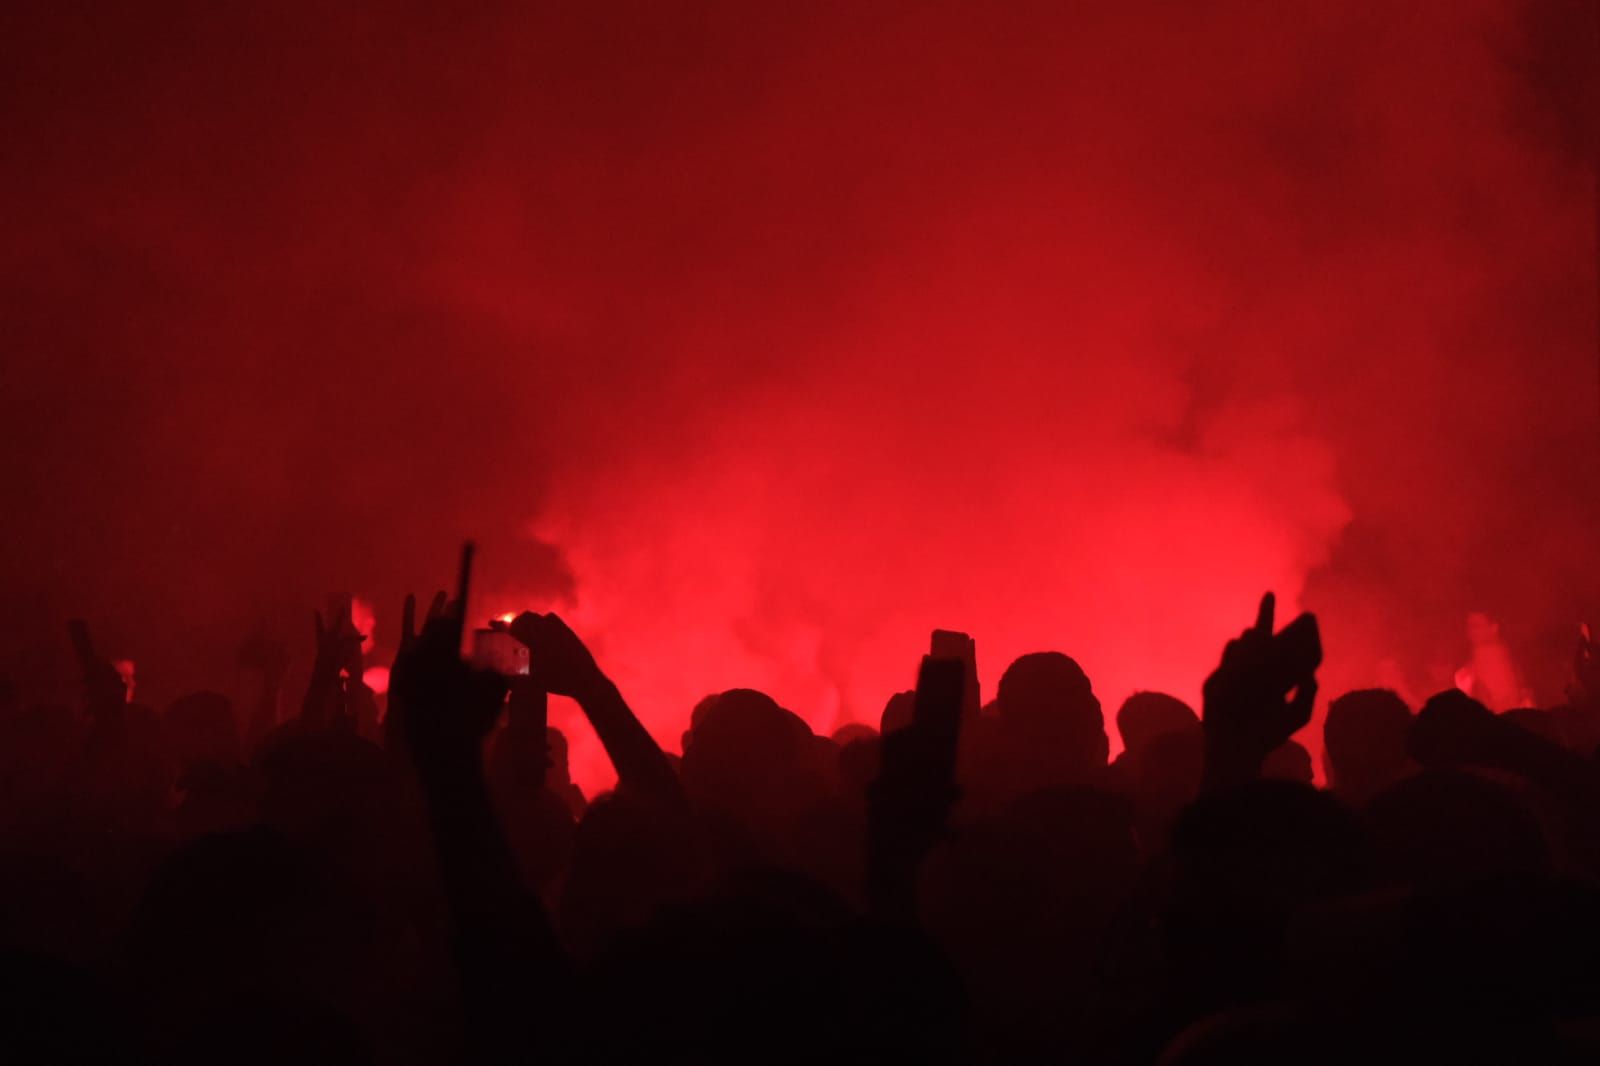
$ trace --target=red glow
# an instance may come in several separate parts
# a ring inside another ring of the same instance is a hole
[[[125,687],[127,701],[131,703],[134,699],[135,691],[137,683],[136,678],[136,665],[133,659],[118,659],[112,664],[120,676]]]
[[[374,692],[381,695],[387,693],[390,676],[390,669],[386,666],[369,666],[364,669],[362,679],[364,684]]]
[[[378,626],[377,613],[372,603],[359,597],[352,597],[350,604],[351,621],[356,631],[363,635],[363,649],[369,649],[373,647]]]
[[[700,696],[739,684],[765,688],[821,730],[876,718],[890,692],[908,686],[931,627],[970,629],[988,690],[1017,653],[1055,647],[1081,659],[1108,713],[1135,687],[1188,697],[1265,588],[1319,613],[1328,649],[1324,693],[1380,682],[1426,696],[1472,655],[1461,626],[1469,610],[1495,617],[1532,694],[1554,703],[1581,606],[1595,602],[1594,212],[1589,53],[1564,46],[1558,18],[1506,0],[1390,6],[1286,0],[1272,4],[802,5],[711,3],[689,20],[672,5],[493,5],[468,20],[319,7],[311,29],[281,4],[259,18],[217,9],[172,26],[133,7],[93,33],[47,4],[0,34],[19,97],[4,127],[12,167],[0,200],[9,389],[32,399],[4,422],[21,462],[0,464],[5,499],[17,501],[4,584],[29,610],[7,625],[18,681],[45,680],[51,616],[100,618],[138,654],[152,702],[230,683],[240,637],[259,625],[303,654],[310,605],[349,587],[371,661],[392,656],[400,598],[447,584],[454,547],[470,536],[483,545],[474,619],[552,607],[567,617],[669,748]],[[586,727],[558,703],[577,779],[591,789],[611,773]]]
[[[617,518],[619,530],[651,517],[654,543],[642,553],[610,538],[585,537],[570,554],[581,583],[578,602],[562,609],[660,739],[674,748],[695,701],[710,691],[746,685],[768,691],[824,734],[851,720],[874,724],[890,694],[909,687],[929,632],[936,627],[966,628],[976,636],[986,697],[1006,665],[1021,653],[1050,648],[1069,651],[1086,666],[1108,716],[1135,689],[1161,689],[1193,702],[1222,645],[1251,617],[1247,589],[1276,588],[1287,616],[1311,558],[1279,516],[1245,491],[1227,504],[1229,477],[1203,469],[1173,470],[1157,460],[1147,472],[1158,492],[1134,493],[1121,512],[1082,527],[1067,491],[1068,472],[1041,485],[1033,502],[1007,514],[1026,518],[1026,537],[970,523],[914,534],[905,501],[884,498],[855,508],[814,485],[812,521],[779,529],[766,516],[775,495],[798,490],[795,465],[772,477],[772,493],[744,499],[721,485],[693,484],[688,498],[738,501],[714,517],[716,544],[706,544],[707,518],[699,509],[675,513],[660,497],[643,498]],[[553,721],[570,735],[574,777],[588,788],[609,780],[609,766],[584,725],[553,707]],[[733,480],[749,459],[730,450],[726,465],[714,459],[698,477]]]

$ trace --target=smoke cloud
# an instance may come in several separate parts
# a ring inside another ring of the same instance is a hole
[[[1596,339],[1592,23],[1585,3],[1307,3],[846,5],[779,12],[744,4],[475,5],[471,13],[358,4],[334,12],[176,5],[113,16],[37,8],[6,19],[0,320],[8,342],[5,489],[13,541],[3,570],[13,674],[64,673],[60,620],[85,613],[141,671],[141,698],[233,681],[232,650],[254,626],[308,641],[309,610],[338,588],[378,603],[377,644],[405,589],[446,585],[459,539],[481,540],[482,613],[554,605],[588,638],[658,737],[673,747],[697,697],[740,684],[766,689],[821,730],[876,717],[890,692],[907,686],[932,626],[972,631],[988,686],[1018,653],[1054,647],[1080,658],[1108,710],[1138,687],[1189,697],[1264,588],[1323,616],[1328,691],[1385,681],[1425,695],[1465,661],[1467,612],[1495,616],[1545,699],[1557,699],[1570,630],[1597,599],[1593,555],[1600,429]],[[604,780],[602,757],[564,709],[580,779]]]

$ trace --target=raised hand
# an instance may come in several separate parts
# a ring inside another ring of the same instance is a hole
[[[392,751],[404,751],[405,743],[396,702],[393,696],[393,679],[402,659],[414,645],[418,637],[416,622],[416,596],[408,593],[403,602],[396,655],[390,666],[389,695],[386,700],[386,711],[383,718],[381,731],[383,746]],[[447,596],[444,590],[436,592],[428,608],[424,621],[425,626],[442,617],[447,605]]]
[[[343,672],[355,677],[360,677],[362,662],[361,650],[366,636],[356,630],[351,617],[350,600],[344,597],[335,611],[331,624],[325,622],[321,611],[313,613],[316,655],[313,666],[313,676],[336,679]]]
[[[617,771],[619,787],[651,798],[672,808],[684,803],[681,785],[668,759],[625,702],[621,694],[600,669],[587,647],[558,615],[524,612],[510,623],[510,633],[529,648],[528,684],[545,692],[577,700]]]
[[[306,691],[301,703],[300,724],[305,728],[320,729],[336,724],[349,724],[343,680],[346,674],[360,684],[362,669],[361,646],[366,636],[357,631],[351,618],[350,601],[345,597],[336,607],[331,621],[326,621],[320,611],[313,614],[315,656]]]
[[[402,649],[397,656],[390,678],[389,710],[420,772],[470,769],[480,761],[482,744],[501,713],[507,690],[506,680],[496,673],[472,668],[460,655],[462,623],[458,607],[439,605],[417,635],[402,629]]]
[[[510,623],[511,634],[529,648],[529,681],[549,693],[581,700],[607,683],[592,654],[584,643],[558,615],[524,612]]]
[[[1225,647],[1221,662],[1203,685],[1203,724],[1206,746],[1206,780],[1208,789],[1255,778],[1265,757],[1309,722],[1317,695],[1316,668],[1321,664],[1322,650],[1315,617],[1305,612],[1282,631],[1274,634],[1275,596],[1268,591],[1261,599],[1255,623]]]
[[[1500,749],[1508,740],[1515,741],[1524,733],[1519,727],[1501,721],[1485,706],[1460,690],[1447,690],[1429,699],[1413,720],[1407,740],[1407,753],[1423,767],[1434,768],[1462,765],[1494,765]]]
[[[91,714],[119,708],[128,700],[127,682],[113,664],[96,652],[85,620],[75,619],[67,624],[85,688],[87,701]]]
[[[446,605],[440,595],[419,633],[414,630],[415,600],[408,597],[401,629],[401,648],[390,675],[389,712],[422,786],[445,895],[449,905],[471,1061],[511,1061],[540,1057],[538,1040],[545,1027],[534,1023],[540,1006],[555,1002],[565,984],[564,962],[536,896],[527,891],[493,809],[483,767],[483,743],[506,702],[507,680],[497,673],[473,668],[460,655],[472,551],[470,544],[464,550],[456,600]]]
[[[414,594],[408,594],[405,598],[403,605],[397,658],[408,649],[417,637],[415,622],[416,598]],[[443,616],[447,603],[447,594],[441,590],[436,592],[430,604],[424,621],[425,625]]]

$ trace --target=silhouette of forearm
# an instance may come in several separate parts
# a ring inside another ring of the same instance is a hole
[[[524,887],[510,848],[496,818],[479,758],[433,762],[421,775],[439,870],[453,925],[453,942],[472,1058],[479,1062],[525,1059],[535,1050],[529,1044],[546,1042],[554,1036],[531,1022],[531,1012],[565,987],[567,968],[538,897]]]
[[[538,765],[531,768],[538,788],[543,788],[550,761],[548,749],[548,694],[531,685],[513,685],[509,694],[506,727],[507,740],[513,741],[515,750],[531,752]]]
[[[874,916],[891,921],[909,923],[915,920],[916,876],[921,863],[945,834],[950,810],[956,798],[956,789],[948,777],[927,767],[932,760],[919,758],[909,774],[889,769],[870,787],[869,798],[865,886],[868,909]],[[918,739],[890,734],[893,741]]]
[[[617,772],[620,786],[665,803],[676,804],[683,802],[682,788],[672,767],[665,754],[628,706],[617,688],[609,679],[600,676],[576,697]]]
[[[879,776],[870,787],[868,799],[868,846],[865,886],[869,910],[877,917],[907,924],[915,920],[915,885],[918,866],[945,834],[950,810],[958,797],[954,762],[965,683],[963,665],[955,660],[924,660],[919,678],[912,724],[883,736]]]

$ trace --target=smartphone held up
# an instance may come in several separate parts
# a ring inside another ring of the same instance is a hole
[[[500,622],[487,627],[473,630],[470,656],[472,664],[479,668],[493,671],[508,677],[529,675],[529,649],[520,641]]]

